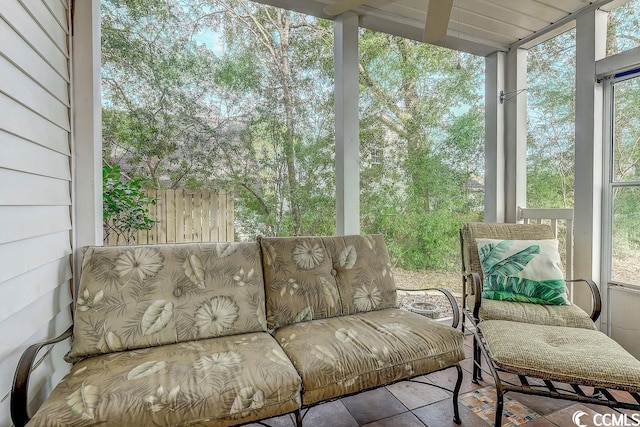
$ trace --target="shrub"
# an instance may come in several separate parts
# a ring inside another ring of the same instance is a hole
[[[156,200],[146,196],[141,187],[140,180],[127,178],[122,174],[120,166],[111,167],[104,164],[103,169],[103,215],[104,243],[108,242],[112,235],[116,235],[116,244],[122,243],[127,244],[132,243],[138,230],[148,230],[152,228],[156,221],[150,217],[149,204],[156,205]]]

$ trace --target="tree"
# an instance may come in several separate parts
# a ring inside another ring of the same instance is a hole
[[[575,30],[571,30],[529,49],[528,55],[528,146],[527,150],[528,161],[527,205],[540,208],[572,207],[574,199],[575,103]],[[640,17],[640,2],[630,2],[611,11],[608,17],[607,46],[607,55],[611,55],[640,45],[640,39],[637,35],[637,28]],[[630,117],[637,113],[637,109],[629,109],[617,119],[627,124]],[[618,152],[623,158],[632,159],[634,155],[626,148]],[[617,123],[616,126],[624,127],[624,123]]]
[[[384,158],[363,167],[363,178],[369,185],[363,189],[364,231],[383,232],[388,236],[392,253],[403,267],[446,269],[457,260],[457,230],[466,219],[478,216],[470,209],[472,196],[466,191],[469,181],[482,175],[483,167],[482,157],[483,121],[480,92],[482,66],[478,59],[434,46],[366,30],[361,33],[360,50],[361,110],[362,148],[365,158]],[[367,140],[368,135],[377,136]]]
[[[208,172],[199,167],[199,159],[215,153],[221,117],[219,109],[211,101],[214,96],[214,57],[209,50],[199,46],[190,39],[189,17],[177,0],[153,1],[131,0],[107,0],[102,3],[102,79],[104,92],[103,125],[104,132],[103,147],[105,158],[120,164],[125,164],[137,175],[143,178],[148,186],[159,188],[165,185],[176,187],[187,185],[189,178],[200,182],[208,180]]]
[[[334,188],[330,144],[333,127],[331,89],[331,76],[326,72],[331,59],[332,32],[329,24],[306,16],[241,0],[223,0],[209,3],[211,11],[203,21],[211,28],[223,32],[229,62],[233,63],[233,56],[240,56],[262,72],[251,94],[253,102],[251,113],[247,115],[246,128],[238,134],[242,144],[240,149],[226,155],[227,159],[239,155],[242,161],[236,163],[229,179],[236,184],[242,203],[237,204],[241,216],[251,222],[253,230],[270,235],[295,235],[321,232],[330,233],[335,229]]]
[[[527,152],[528,165],[527,186],[527,205],[540,208],[572,207],[574,198],[575,97],[575,30],[570,30],[529,50],[528,59],[527,89],[528,97],[528,129]]]

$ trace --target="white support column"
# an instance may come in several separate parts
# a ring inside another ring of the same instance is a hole
[[[100,0],[75,1],[72,46],[72,139],[73,231],[73,238],[75,277],[79,277],[80,257],[79,250],[85,245],[101,245],[103,241],[102,214],[102,142],[101,97]]]
[[[505,53],[497,52],[485,57],[485,177],[484,181],[485,199],[484,222],[505,222],[505,135],[504,106],[499,99],[499,93],[505,86]]]
[[[595,81],[596,61],[605,56],[607,23],[607,13],[596,10],[580,16],[576,22],[576,105],[575,132],[575,169],[574,238],[574,278],[588,278],[600,281],[602,197],[603,175],[602,169],[603,141],[603,104],[602,85]],[[585,310],[590,308],[589,291],[581,287],[575,286],[574,302]]]
[[[506,56],[506,81],[504,107],[505,105],[505,127],[506,131],[505,154],[506,161],[505,186],[505,222],[513,223],[518,222],[518,207],[526,207],[527,163],[526,155],[527,139],[526,121],[527,91],[517,92],[526,88],[527,80],[527,49],[518,49],[508,52]]]
[[[358,108],[359,98],[358,15],[354,13],[348,12],[338,17],[334,24],[335,112],[335,145],[337,231],[337,235],[354,234],[360,234],[360,203],[359,198],[360,188],[359,147],[359,112]]]

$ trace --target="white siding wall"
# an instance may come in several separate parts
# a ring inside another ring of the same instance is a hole
[[[9,395],[14,371],[19,357],[28,344],[59,335],[71,324],[70,308],[71,254],[71,164],[70,143],[69,0],[0,0],[0,426],[10,426]],[[69,346],[65,342],[50,353],[45,353],[30,384],[30,391],[36,405],[69,368],[60,358]]]

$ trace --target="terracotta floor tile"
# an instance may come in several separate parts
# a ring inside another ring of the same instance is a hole
[[[352,416],[341,401],[333,401],[310,408],[308,412],[304,415],[303,422],[303,427],[324,427],[328,426],[343,427],[355,427],[359,425],[357,421]]]
[[[262,421],[263,423],[267,424],[272,427],[288,427],[295,426],[295,420],[292,415],[285,415],[281,416],[272,418]],[[262,425],[257,423],[253,423],[246,426],[247,427],[259,427]]]
[[[473,356],[473,347],[470,345],[466,345],[466,343],[463,347],[463,348],[465,355],[466,358],[472,358]]]
[[[593,421],[593,416],[599,413],[582,404],[573,404],[569,406],[546,416],[546,419],[560,426],[573,426],[577,425],[573,421],[574,414],[578,411],[584,412],[586,415],[581,416],[579,419],[582,424],[588,427],[595,427],[596,424]]]
[[[403,381],[386,387],[401,403],[409,409],[413,409],[440,401],[446,399],[450,399],[452,394],[433,386],[409,381]]]
[[[365,425],[367,427],[425,427],[422,421],[410,412],[406,412],[398,415],[373,422]]]
[[[640,420],[640,412],[638,411],[623,409],[619,409],[615,410],[606,406],[601,405],[589,404],[584,404],[595,412],[602,414],[613,414],[622,413],[631,416],[635,415]],[[631,424],[634,422],[631,420],[627,423]]]
[[[473,359],[470,357],[460,362],[461,367],[465,370],[465,375],[466,377],[466,373],[472,373],[473,365]]]
[[[560,426],[559,426],[550,421],[546,418],[539,418],[535,420],[534,420],[522,425],[521,427],[568,427],[564,425]]]
[[[454,427],[458,426],[469,427],[487,427],[488,425],[484,420],[462,405],[459,405],[460,413],[462,424],[458,425],[453,422],[453,405],[451,400],[444,400],[412,411],[421,421],[429,427]]]
[[[538,396],[528,395],[517,393],[506,393],[510,398],[518,401],[541,415],[547,415],[572,405],[575,402],[568,401],[566,400],[549,398]]]
[[[453,389],[455,385],[457,377],[457,370],[454,368],[450,368],[445,370],[439,371],[426,375],[425,374],[426,378],[440,385],[441,386]],[[463,377],[463,382],[467,378]]]
[[[473,343],[473,335],[471,334],[467,334],[467,330],[465,328],[464,345],[467,347],[472,347]]]
[[[618,401],[637,404],[637,402],[626,392],[615,390],[610,390],[611,392]]]
[[[457,369],[446,369],[446,370],[435,372],[426,376],[431,381],[443,387],[453,390],[457,379]],[[460,393],[463,393],[481,388],[486,385],[482,385],[473,384],[471,380],[472,375],[463,369],[463,379]]]
[[[494,387],[487,387],[463,394],[460,398],[460,403],[467,408],[483,419],[489,424],[493,424],[495,419],[496,399],[497,399],[496,392]],[[541,417],[541,415],[529,407],[507,395],[504,399],[503,419],[502,421],[504,426],[514,427],[524,425]]]
[[[393,416],[407,411],[408,409],[393,396],[393,394],[383,387],[341,399],[341,401],[356,421],[361,425]]]

